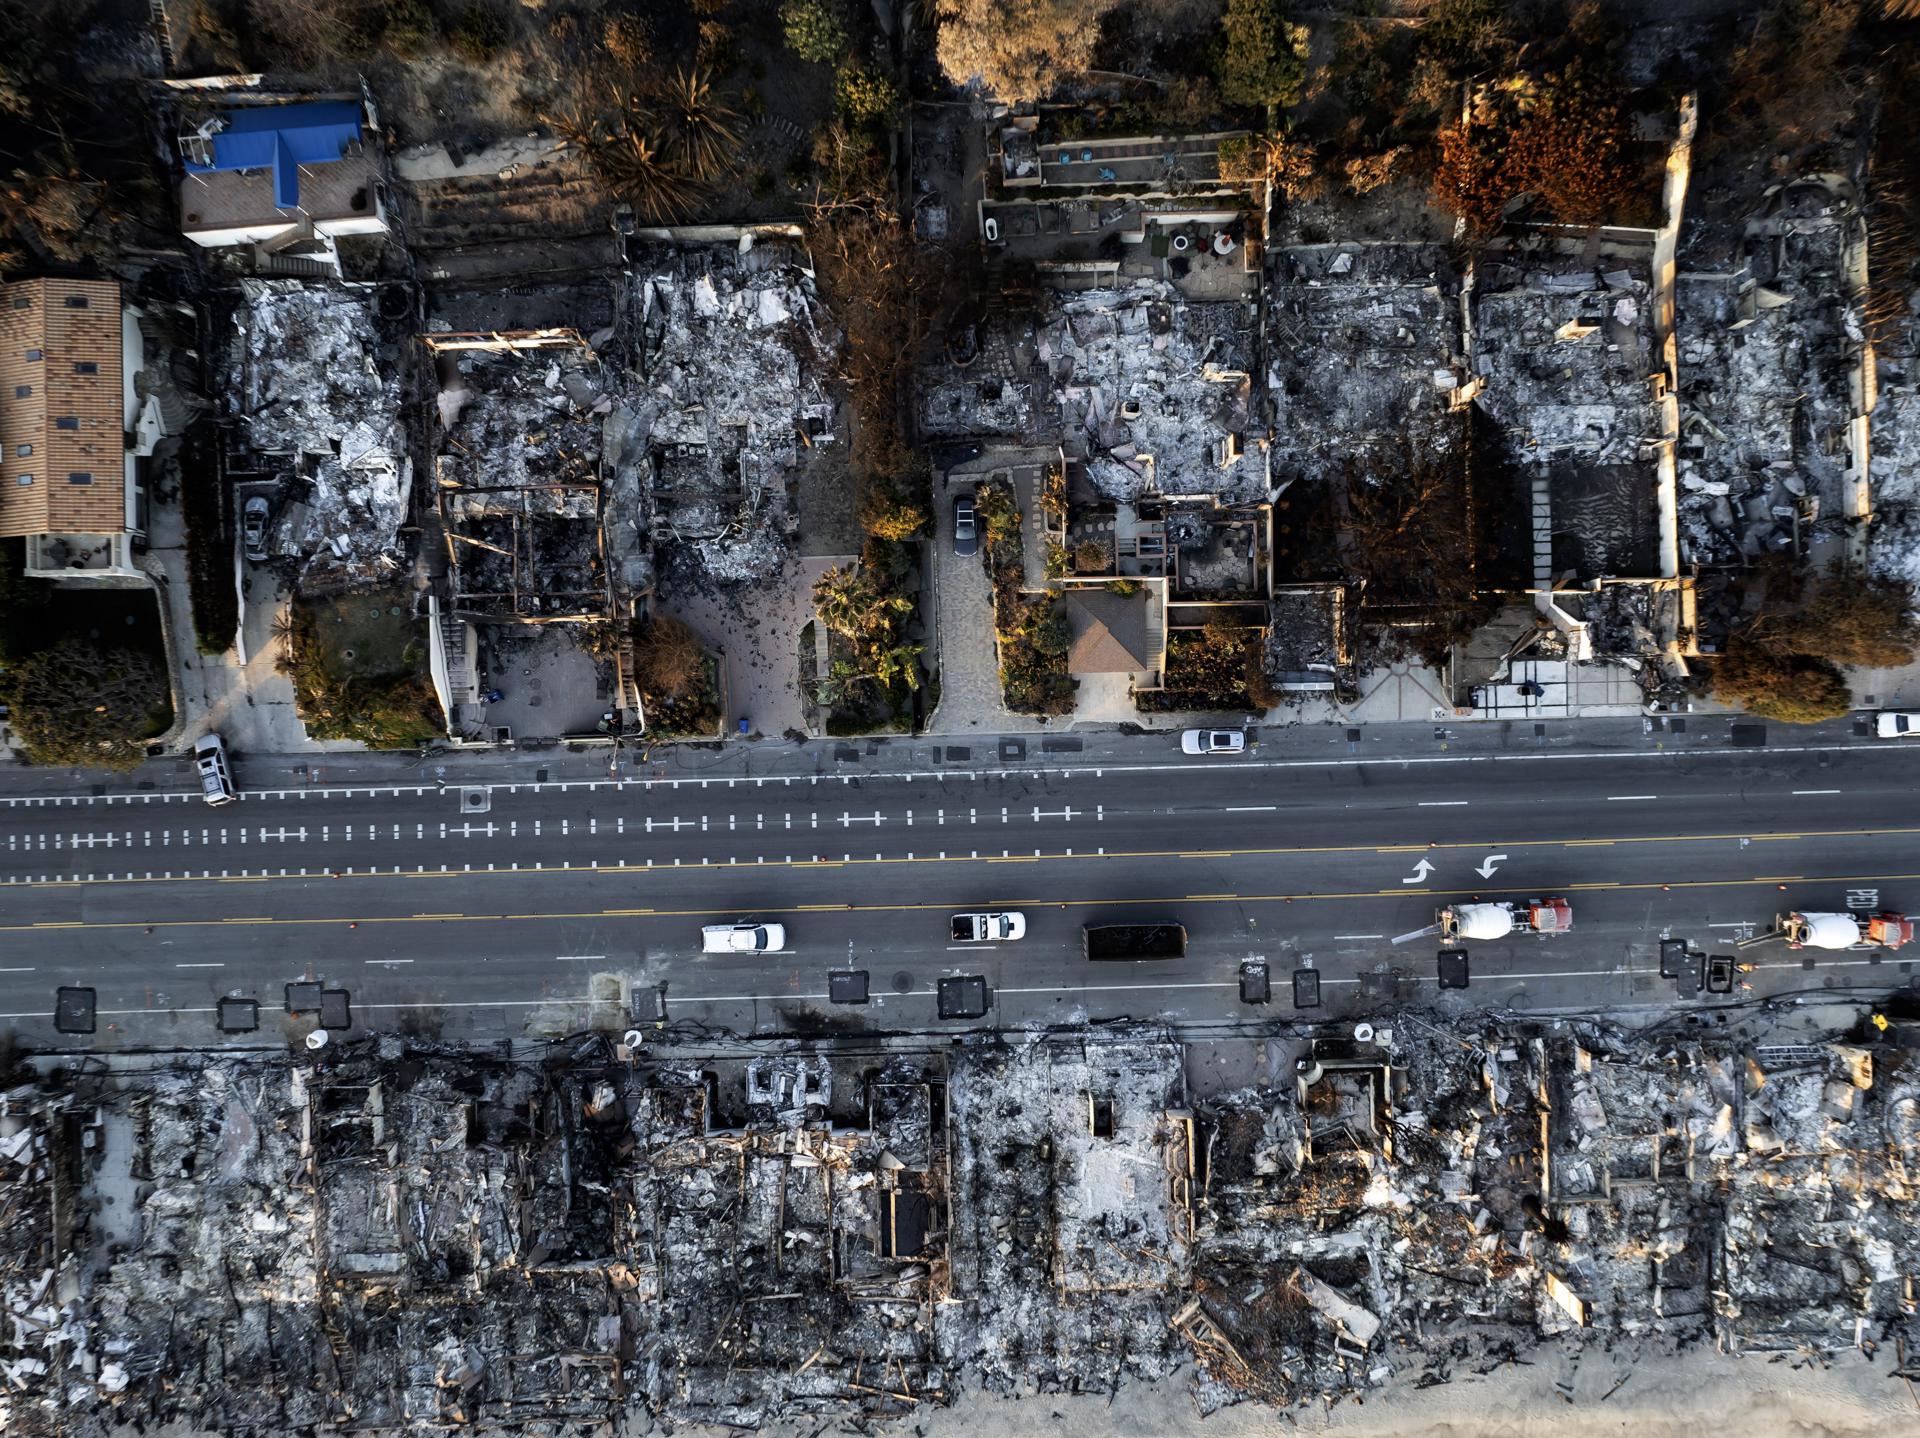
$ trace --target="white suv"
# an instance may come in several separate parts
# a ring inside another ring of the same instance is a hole
[[[736,924],[703,926],[703,952],[710,954],[767,952],[782,950],[785,946],[785,931],[783,925],[771,924],[740,923]]]
[[[223,741],[219,734],[211,733],[200,737],[195,743],[194,756],[196,768],[202,785],[203,797],[208,804],[218,806],[235,802],[237,795]]]
[[[1214,755],[1237,754],[1243,752],[1246,744],[1246,736],[1243,730],[1213,729],[1194,729],[1183,732],[1181,744],[1183,753],[1190,755]]]

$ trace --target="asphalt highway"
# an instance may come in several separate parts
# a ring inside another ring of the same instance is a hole
[[[1291,971],[1315,968],[1329,1015],[1434,995],[1436,938],[1413,937],[1445,902],[1566,895],[1574,905],[1573,933],[1472,945],[1473,983],[1447,1003],[1544,1009],[1673,1005],[1679,995],[1657,971],[1663,936],[1722,953],[1790,908],[1920,909],[1920,751],[1836,743],[1797,750],[1431,755],[1398,759],[1183,759],[1160,752],[998,767],[460,784],[419,783],[255,789],[219,810],[166,790],[0,797],[0,1021],[49,1040],[55,987],[87,984],[98,992],[102,1042],[209,1044],[214,1001],[231,992],[260,998],[264,1030],[302,1027],[279,1012],[284,983],[313,978],[351,991],[357,1023],[486,1038],[664,1017],[747,1033],[859,1028],[936,1031],[939,977],[984,974],[994,995],[990,1026],[1141,1016],[1215,1027],[1289,1017]],[[1740,953],[1753,967],[1728,1003],[1786,994],[1872,993],[1908,982],[1914,951],[1805,954],[1773,942]],[[1078,950],[1084,922],[1176,919],[1190,930],[1189,955],[1160,963],[1088,964]],[[790,938],[780,954],[714,958],[699,954],[700,924],[743,917],[778,919]],[[947,915],[980,907],[1023,909],[1031,926],[1024,942],[988,948],[951,945]],[[866,969],[873,1000],[859,1009],[827,1002],[828,972]],[[1258,1009],[1239,1002],[1239,965],[1267,962],[1274,1002]]]

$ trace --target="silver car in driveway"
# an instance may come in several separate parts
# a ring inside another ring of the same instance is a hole
[[[271,503],[266,496],[257,494],[248,498],[243,506],[242,519],[242,532],[245,557],[250,562],[258,563],[266,560],[266,535]]]
[[[978,553],[979,541],[977,516],[974,497],[970,494],[956,497],[953,503],[954,519],[953,542],[955,555],[970,556]]]

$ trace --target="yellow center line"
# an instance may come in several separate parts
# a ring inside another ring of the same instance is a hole
[[[991,902],[1011,908],[1024,906],[1081,909],[1163,906],[1182,902],[1264,904],[1365,901],[1416,894],[1434,902],[1457,898],[1538,895],[1539,886],[1465,890],[1392,890],[1250,894],[1219,896],[1164,895],[1149,897],[1064,899],[1055,894],[997,899]],[[388,915],[262,918],[238,921],[291,927],[438,922],[453,918],[467,922],[600,920],[608,916],[605,911],[556,911],[544,913],[482,914],[435,916]],[[0,925],[0,933],[29,932],[52,928],[133,929],[180,929],[220,925],[229,919],[178,919],[86,921],[43,921],[30,924]],[[1607,889],[1618,894],[1689,889],[1740,889],[1785,882],[1777,878],[1736,878],[1728,879],[1576,885],[1572,888]],[[876,913],[953,911],[955,901],[864,904],[811,904],[759,910],[765,914],[820,912]],[[1792,881],[1842,886],[1920,881],[1920,873],[1813,876]],[[706,907],[655,910],[643,917],[668,918],[712,917],[716,910]]]

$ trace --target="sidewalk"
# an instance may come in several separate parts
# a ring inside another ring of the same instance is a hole
[[[1887,742],[1873,738],[1868,714],[1809,727],[1772,725],[1737,714],[1693,714],[1663,718],[1379,724],[1361,726],[1305,721],[1254,726],[1248,763],[1334,765],[1616,754],[1628,759],[1653,754],[1765,750],[1885,749]],[[1176,732],[1113,727],[1034,734],[993,734],[904,737],[793,742],[773,738],[724,744],[665,744],[617,756],[618,780],[726,780],[868,776],[885,773],[1028,771],[1214,762],[1182,759]],[[429,754],[353,752],[243,752],[234,766],[241,790],[409,785],[607,784],[612,753],[606,744],[571,744],[534,751],[455,751]],[[0,770],[0,798],[37,796],[78,797],[91,785],[106,793],[193,789],[184,759],[153,761],[128,775],[10,766]]]

